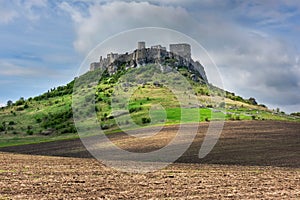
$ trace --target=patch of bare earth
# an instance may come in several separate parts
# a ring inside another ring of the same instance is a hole
[[[151,199],[253,199],[299,199],[300,195],[300,172],[299,168],[258,167],[192,164],[174,164],[162,170],[153,173],[139,174],[123,173],[106,167],[93,159],[69,158],[25,155],[6,153],[0,153],[0,199]]]
[[[198,153],[208,128],[208,123],[192,124],[183,125],[184,134],[189,135],[195,127],[198,127],[198,133],[190,147],[176,162],[183,163],[220,164],[226,165],[265,166],[293,167],[300,168],[300,123],[280,121],[229,121],[225,123],[221,136],[211,152],[203,159],[198,159]],[[85,158],[93,158],[83,145],[79,139],[74,140],[59,141],[44,143],[0,148],[0,152],[9,152],[26,154],[74,157]],[[110,141],[125,150],[133,152],[149,152],[160,149],[168,144],[176,134],[179,127],[174,125],[165,127],[157,134],[149,138],[137,138],[129,136],[123,132],[109,135]],[[135,130],[136,134],[152,132],[152,128],[144,128],[146,129]],[[91,138],[97,144],[97,139]],[[181,140],[181,143],[186,142]]]
[[[20,146],[1,148],[0,159],[0,199],[146,199],[290,199],[300,199],[300,123],[268,121],[239,121],[235,122],[226,122],[220,138],[212,151],[203,159],[199,159],[198,155],[208,124],[200,123],[198,133],[190,147],[174,164],[156,172],[143,174],[125,173],[108,168],[91,157],[79,139]],[[165,146],[174,136],[178,128],[177,126],[168,126],[155,136],[147,140],[128,136],[124,133],[120,133],[109,135],[110,140],[123,149],[134,152],[149,152]],[[190,134],[192,126],[198,126],[198,124],[185,125],[186,134]],[[152,129],[138,130],[144,133]],[[69,156],[67,157],[54,157],[56,156]]]

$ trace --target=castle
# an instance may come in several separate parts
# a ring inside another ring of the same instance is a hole
[[[99,62],[94,62],[90,64],[90,71],[93,71],[99,68],[105,70],[107,69],[109,74],[111,75],[115,73],[121,65],[125,64],[126,68],[127,69],[142,66],[148,64],[156,64],[154,63],[162,64],[166,63],[166,61],[170,60],[174,61],[171,66],[175,67],[186,66],[189,70],[194,73],[192,79],[195,81],[199,81],[199,77],[203,81],[207,83],[206,75],[203,67],[198,61],[194,61],[191,57],[191,48],[190,44],[185,43],[177,44],[170,44],[169,47],[170,51],[167,51],[166,47],[159,45],[151,46],[150,48],[146,48],[146,43],[142,41],[138,42],[137,49],[130,53],[121,54],[113,53],[109,53],[106,58],[100,57]]]

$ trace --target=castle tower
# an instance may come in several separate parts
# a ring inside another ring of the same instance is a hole
[[[139,49],[145,49],[146,47],[146,46],[144,41],[140,41],[139,43],[138,41],[138,45],[137,49],[141,50]]]
[[[191,59],[191,46],[189,44],[183,43],[181,44],[170,44],[170,52],[171,52],[184,58],[188,61],[192,60]]]

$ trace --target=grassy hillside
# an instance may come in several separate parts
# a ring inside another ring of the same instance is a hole
[[[82,100],[86,108],[83,110],[75,110],[85,118],[89,117],[90,113],[96,111],[97,119],[100,125],[107,133],[117,131],[120,125],[128,129],[133,128],[128,121],[128,115],[137,125],[144,126],[150,126],[164,124],[169,124],[188,123],[215,120],[219,118],[224,118],[227,120],[287,120],[300,121],[300,117],[296,115],[290,116],[283,113],[268,110],[264,105],[257,105],[254,98],[245,99],[232,93],[225,91],[215,87],[190,80],[191,74],[185,67],[178,69],[179,73],[185,77],[190,85],[188,93],[181,95],[192,95],[201,103],[196,105],[185,105],[181,110],[179,106],[180,102],[168,87],[164,86],[164,82],[161,78],[159,83],[150,77],[157,77],[157,72],[155,67],[147,66],[147,73],[142,73],[145,67],[130,71],[120,70],[115,74],[110,76],[104,71],[99,81],[100,70],[89,72],[76,79],[76,83],[80,85],[79,91],[87,95],[82,95]],[[4,146],[72,138],[78,137],[76,133],[76,129],[74,125],[72,107],[72,96],[75,79],[65,86],[54,88],[39,96],[33,98],[25,99],[21,98],[12,104],[0,109],[0,147]],[[126,74],[127,79],[133,78],[146,80],[131,86],[134,90],[130,98],[123,102],[117,99],[113,102],[117,87],[122,83],[122,77]],[[128,113],[121,116],[116,121],[116,116],[112,111],[112,104],[118,107],[126,107]],[[214,101],[214,97],[223,96],[224,103],[218,101]],[[179,87],[180,83],[176,78],[173,78],[172,83]],[[97,82],[91,83],[91,80],[99,80]],[[91,103],[95,101],[95,107]],[[201,116],[198,118],[194,116]]]

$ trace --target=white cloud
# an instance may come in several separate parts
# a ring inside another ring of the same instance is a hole
[[[77,10],[66,3],[62,3],[60,7],[66,11],[69,12],[76,24],[77,39],[74,43],[75,49],[84,54],[85,54],[89,51],[96,45],[112,35],[130,29],[142,27],[156,26],[161,27],[171,27],[175,29],[180,29],[180,26],[185,23],[189,23],[189,15],[184,9],[171,7],[162,7],[150,4],[146,2],[139,3],[133,2],[128,3],[122,2],[113,2],[113,3],[101,5],[100,4],[92,5],[89,9],[89,16],[85,17],[81,16]]]
[[[13,77],[33,77],[31,78],[38,77],[59,77],[60,75],[61,74],[56,71],[45,67],[30,67],[17,65],[11,62],[4,60],[0,60],[0,76]]]
[[[15,19],[20,18],[24,18],[33,21],[40,19],[40,16],[45,14],[45,10],[41,10],[47,8],[48,4],[48,0],[23,0],[25,1],[16,0],[8,1],[4,0],[0,0],[0,23],[5,23],[5,24],[13,22]]]
[[[27,0],[22,3],[21,2],[21,7],[23,7],[24,16],[30,20],[36,20],[40,19],[40,16],[44,14],[42,10],[40,9],[48,7],[47,6],[47,0]]]
[[[74,21],[78,23],[80,23],[82,20],[82,13],[81,15],[80,11],[77,10],[66,2],[62,2],[62,3],[58,5],[59,8],[69,13]]]
[[[141,27],[157,26],[174,29],[182,32],[192,37],[202,44],[208,51],[219,67],[225,84],[225,88],[235,92],[246,97],[254,96],[261,102],[270,105],[281,105],[287,108],[296,107],[300,110],[300,93],[300,84],[299,61],[296,61],[299,56],[297,49],[292,47],[283,39],[278,36],[259,28],[277,24],[283,24],[296,13],[292,12],[288,15],[279,9],[279,5],[268,2],[264,4],[259,3],[255,4],[243,3],[232,8],[228,8],[228,6],[223,3],[198,2],[175,1],[177,2],[165,1],[163,3],[153,0],[152,4],[147,2],[117,1],[109,3],[93,4],[89,7],[88,15],[83,16],[77,8],[70,4],[62,3],[61,8],[70,13],[74,21],[77,37],[74,42],[74,46],[76,50],[84,54],[88,53],[96,45],[110,36],[125,30]],[[244,14],[249,19],[256,21],[256,26],[248,27],[247,23],[243,23],[236,19]],[[188,6],[188,9],[199,8],[194,12],[190,13],[182,6]],[[227,9],[231,9],[232,14],[228,15]],[[267,7],[268,3],[272,4],[271,9]],[[190,14],[197,19],[193,20]],[[299,6],[294,6],[297,11]],[[202,6],[209,9],[201,9]]]

